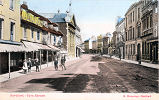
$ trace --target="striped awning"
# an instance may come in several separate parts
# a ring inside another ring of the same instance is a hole
[[[24,46],[23,45],[19,45],[7,44],[0,43],[0,52],[24,52],[26,50]]]
[[[52,45],[48,45],[51,49],[53,51],[59,51],[61,50],[56,47]]]

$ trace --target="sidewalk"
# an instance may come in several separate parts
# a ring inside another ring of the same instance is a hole
[[[150,64],[152,63],[141,62],[141,64],[140,65],[152,68],[159,69],[159,64]],[[130,60],[122,59],[120,60],[122,61],[124,61],[129,63],[138,64],[138,63],[139,62]],[[119,60],[121,59],[117,58],[119,57],[112,56],[111,58]],[[111,57],[108,55],[102,55],[105,57]]]
[[[23,73],[23,70],[18,70],[20,71],[11,72],[10,75],[10,79],[9,78],[9,73],[4,74],[0,75],[0,83],[6,81],[7,81],[14,78],[19,77],[21,76],[30,74],[30,72],[26,74]],[[54,63],[53,62],[49,62],[47,67],[47,64],[45,64],[41,65],[41,69],[40,70],[50,67],[53,67],[54,65]],[[76,63],[73,61],[80,59],[78,58],[73,58],[75,59],[70,59],[66,61],[66,66],[68,66],[72,64],[72,63]],[[31,68],[31,72],[35,72],[36,71],[36,67],[35,66]]]

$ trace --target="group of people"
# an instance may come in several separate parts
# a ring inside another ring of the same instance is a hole
[[[30,57],[27,61],[25,58],[23,65],[23,70],[25,75],[27,72],[31,72],[31,67],[36,66],[36,72],[39,72],[40,71],[39,68],[40,63],[39,63],[38,59],[32,59]]]
[[[55,66],[55,70],[57,71],[58,70],[58,65],[60,65],[62,67],[62,70],[66,70],[65,61],[66,61],[66,58],[64,54],[59,56],[59,55],[55,54],[55,56],[54,56],[54,66]],[[59,59],[61,59],[59,60]],[[60,63],[60,64],[59,64]]]
[[[31,72],[31,67],[36,66],[36,72],[37,72],[41,71],[39,69],[40,64],[38,59],[33,59],[29,58],[28,60],[25,59],[23,63],[23,70],[25,75],[27,72]],[[62,54],[59,55],[55,54],[54,57],[54,62],[55,70],[57,71],[58,70],[58,66],[61,66],[62,68],[62,70],[66,70],[65,64],[66,58],[64,54],[60,55]]]

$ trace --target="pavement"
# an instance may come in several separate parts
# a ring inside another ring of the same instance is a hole
[[[154,64],[143,62],[142,61],[140,65],[152,68],[159,69],[159,64]],[[126,62],[135,64],[139,65],[140,64],[136,61],[129,60],[123,59],[121,59],[121,61],[125,61]],[[118,57],[112,56],[111,58],[115,59],[120,60]],[[110,57],[110,55],[103,55],[103,57]]]
[[[36,72],[36,68],[34,65],[31,69],[31,72],[30,72],[26,74],[24,74],[23,70],[15,71],[10,73],[10,79],[9,77],[9,73],[4,74],[0,75],[0,83],[3,82],[16,78],[24,75],[27,75],[33,72]],[[54,67],[54,63],[53,62],[49,62],[48,65],[46,64],[41,65],[40,70],[44,69],[48,67]],[[66,65],[72,64],[70,63],[76,60],[80,59],[80,57],[76,57],[78,58],[67,59],[66,61]]]

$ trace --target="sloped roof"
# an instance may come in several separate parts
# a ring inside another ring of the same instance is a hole
[[[53,22],[57,23],[58,22],[66,22],[65,19],[65,17],[68,15],[64,13],[55,13],[53,18],[49,18],[50,21]]]

